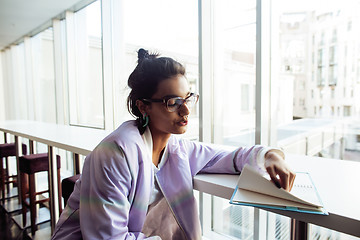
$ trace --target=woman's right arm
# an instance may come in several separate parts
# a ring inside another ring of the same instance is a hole
[[[128,198],[132,188],[132,181],[133,177],[131,172],[125,155],[121,148],[116,143],[106,142],[99,145],[87,158],[84,164],[82,175],[82,179],[80,199],[80,222],[82,235],[83,239],[145,239],[145,236],[139,232],[129,232],[128,226],[129,212],[131,207],[131,203]]]

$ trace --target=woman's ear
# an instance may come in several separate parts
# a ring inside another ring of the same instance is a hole
[[[136,105],[141,113],[141,114],[145,114],[146,113],[146,109],[147,105],[142,101],[140,100],[136,100]]]

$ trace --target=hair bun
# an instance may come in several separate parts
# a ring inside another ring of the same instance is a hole
[[[142,48],[138,50],[138,61],[142,61],[144,59],[149,58],[149,52],[146,50]]]

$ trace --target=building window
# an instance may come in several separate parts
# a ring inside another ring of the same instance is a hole
[[[333,43],[337,42],[337,29],[334,29],[333,32],[331,42]]]
[[[324,51],[323,49],[319,49],[318,52],[318,62],[317,85],[319,86],[323,86],[325,85],[325,81],[324,60],[325,62],[324,55]]]
[[[335,86],[337,83],[337,65],[330,65],[329,67],[329,71],[328,75],[329,73],[328,79],[329,77],[329,86]]]
[[[319,45],[322,46],[325,44],[325,33],[323,32],[322,31]]]
[[[349,21],[347,25],[347,30],[350,31],[352,30],[352,21]]]
[[[351,116],[351,106],[344,106],[344,110],[343,115],[345,117]]]

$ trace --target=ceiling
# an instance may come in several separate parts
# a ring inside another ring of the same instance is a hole
[[[50,23],[52,18],[59,16],[67,9],[72,9],[77,4],[85,0],[13,0],[0,0],[0,50],[2,50],[6,47],[21,40],[25,36],[31,36],[34,30],[40,28],[48,23]]]

